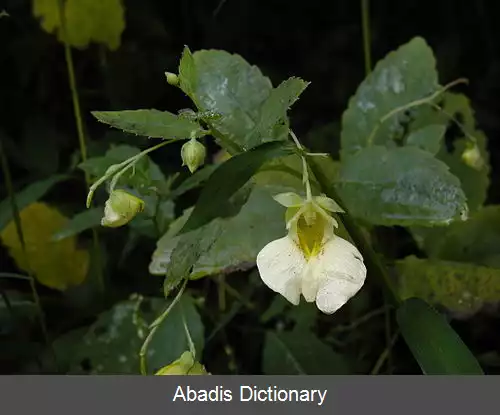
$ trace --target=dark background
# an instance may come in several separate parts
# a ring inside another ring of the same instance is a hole
[[[207,0],[125,0],[126,27],[120,48],[112,53],[97,44],[83,50],[73,50],[77,79],[90,153],[113,141],[126,141],[122,135],[112,135],[89,114],[91,110],[155,108],[174,112],[190,104],[180,91],[166,85],[164,71],[175,72],[184,44],[193,50],[214,48],[240,54],[270,77],[274,85],[294,74],[312,82],[292,111],[292,125],[312,149],[338,155],[340,118],[349,98],[365,76],[363,55],[360,0],[307,1]],[[0,10],[5,9],[11,15],[0,20],[0,127],[16,188],[69,167],[78,146],[63,47],[54,36],[44,32],[32,14],[30,0],[0,0]],[[456,88],[468,94],[476,113],[478,124],[488,137],[492,168],[491,184],[487,203],[499,203],[499,144],[497,138],[500,127],[497,98],[500,92],[500,8],[497,0],[458,1],[454,0],[371,0],[370,17],[373,63],[415,36],[423,36],[436,53],[441,85],[463,76],[470,80],[469,86]],[[491,332],[493,327],[485,317],[479,317],[472,323],[459,329],[478,350],[495,348],[500,342]],[[84,182],[80,180],[57,188],[48,196],[59,203],[74,206],[85,198]],[[179,153],[175,151],[152,155],[166,173],[178,171],[180,166]],[[135,253],[138,264],[147,264],[155,241],[148,241]],[[128,278],[125,271],[120,277],[123,291],[133,291],[136,278]],[[3,250],[0,254],[1,270],[15,267]],[[477,337],[475,333],[483,324],[490,328]],[[0,195],[3,200],[7,195],[1,180]],[[145,146],[147,140],[138,138],[134,145]]]

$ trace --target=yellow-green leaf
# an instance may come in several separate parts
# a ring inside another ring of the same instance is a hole
[[[20,218],[26,247],[27,255],[24,254],[21,243],[19,239],[14,221],[9,222],[0,234],[0,238],[19,267],[27,272],[32,271],[36,279],[42,284],[48,287],[63,291],[72,285],[77,285],[83,282],[87,275],[89,264],[89,251],[77,248],[76,237],[71,237],[58,241],[52,241],[52,235],[66,225],[69,219],[64,216],[57,210],[43,203],[35,202],[23,209],[20,213]]]
[[[398,277],[398,289],[402,300],[417,297],[421,298],[432,304],[443,306],[454,312],[471,314],[477,311],[486,303],[495,303],[500,301],[500,270],[493,268],[471,264],[447,261],[421,259],[411,256],[397,263]]]
[[[72,47],[85,48],[92,42],[106,45],[111,50],[116,50],[120,45],[122,32],[125,28],[125,11],[121,0],[66,0],[63,5],[65,24],[66,39],[64,37],[59,6],[59,0],[33,0],[33,15],[41,20],[42,28],[49,33],[56,33],[61,42],[66,40]]]

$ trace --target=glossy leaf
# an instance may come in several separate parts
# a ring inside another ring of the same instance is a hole
[[[263,355],[263,372],[267,375],[343,375],[350,374],[351,370],[348,363],[344,357],[338,354],[328,346],[319,340],[312,332],[304,330],[295,330],[290,332],[278,332],[268,331],[265,339]]]
[[[397,262],[398,291],[402,299],[417,297],[421,298],[432,304],[440,305],[455,313],[467,316],[475,313],[485,304],[494,304],[500,302],[500,270],[483,266],[457,262],[423,259],[418,259],[412,256]]]
[[[392,111],[419,99],[429,96],[438,89],[438,78],[435,59],[432,51],[423,38],[417,37],[395,51],[391,52],[383,59],[378,62],[374,69],[360,85],[355,94],[350,100],[347,108],[342,117],[342,130],[341,135],[342,157],[351,156],[359,150],[371,145],[394,145],[391,141],[403,138],[403,123],[408,121],[403,111],[390,117],[385,122],[380,123],[382,119]],[[378,129],[375,135],[370,137],[376,128]]]
[[[458,179],[449,172],[447,166],[427,152],[416,148],[404,147],[389,149],[379,146],[374,146],[365,149],[345,161],[342,165],[336,187],[350,214],[376,225],[444,225],[458,219],[465,218],[467,213],[466,199]]]
[[[290,147],[285,143],[277,142],[263,144],[251,150],[233,157],[221,164],[209,178],[200,195],[193,212],[182,229],[181,234],[198,228],[208,223],[212,220],[220,216],[221,211],[225,211],[229,198],[244,186],[250,179],[255,172],[267,161],[277,157],[285,156],[291,152]]]
[[[129,133],[154,138],[162,138],[164,139],[200,137],[204,135],[200,125],[195,121],[174,114],[167,111],[160,111],[153,109],[142,109],[140,110],[110,111],[93,111],[92,113],[99,121]]]
[[[269,79],[262,74],[259,68],[251,65],[239,55],[233,54],[220,50],[203,50],[192,53],[185,47],[180,64],[179,76],[181,89],[193,100],[199,111],[213,111],[221,116],[214,119],[206,121],[211,127],[215,136],[224,148],[234,154],[254,147],[265,141],[287,138],[287,129],[275,129],[270,133],[259,128],[260,121],[263,114],[262,107],[272,92],[272,85]],[[269,101],[266,105],[266,111],[276,114],[281,118],[283,105],[279,100]],[[282,98],[291,103],[293,99],[292,93],[298,94],[300,88],[296,88],[295,83],[290,85],[289,92],[284,87],[280,90],[283,95],[286,91],[289,97]],[[273,102],[279,107],[274,107]]]
[[[282,83],[271,91],[269,96],[263,104],[260,113],[260,118],[258,122],[258,127],[262,136],[265,137],[271,137],[273,129],[278,123],[287,123],[287,113],[289,108],[297,101],[299,97],[309,84],[301,79],[300,78],[292,77]]]
[[[15,194],[15,202],[18,209],[21,210],[30,204],[39,200],[55,185],[69,178],[69,176],[63,175],[55,175],[57,176],[52,176],[46,179],[35,182],[27,186],[22,190]],[[8,198],[0,202],[0,231],[13,219],[13,215],[11,203],[11,200]]]
[[[412,298],[405,301],[399,308],[397,312],[397,320],[402,334],[413,355],[420,366],[424,374],[429,375],[480,375],[484,373],[474,356],[444,318],[425,302],[416,298]]]

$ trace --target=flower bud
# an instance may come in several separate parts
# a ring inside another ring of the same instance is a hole
[[[483,159],[477,144],[467,145],[467,147],[462,154],[462,159],[466,165],[475,169],[479,170],[483,167],[484,163]]]
[[[123,190],[117,189],[119,190],[113,190],[105,204],[104,215],[101,221],[101,226],[112,227],[119,227],[124,225],[131,221],[136,215],[144,209],[144,201],[135,196],[134,196]]]
[[[205,369],[204,366],[194,360],[192,353],[186,350],[181,356],[181,357],[169,365],[166,366],[157,371],[155,375],[206,375],[208,374]]]
[[[186,165],[192,174],[204,163],[206,155],[206,150],[204,145],[196,140],[195,138],[192,138],[182,146],[181,151],[181,155],[183,163],[183,166]]]
[[[179,79],[177,75],[173,73],[167,72],[165,72],[167,83],[173,86],[177,86],[179,83]]]

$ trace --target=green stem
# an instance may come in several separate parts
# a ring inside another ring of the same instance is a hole
[[[362,25],[363,39],[364,60],[365,68],[365,73],[367,77],[371,71],[372,64],[371,61],[371,37],[370,35],[369,0],[361,0]]]
[[[10,201],[12,211],[17,235],[20,242],[24,258],[27,265],[26,269],[28,276],[31,290],[37,313],[37,315],[44,340],[47,346],[50,350],[53,356],[54,362],[58,364],[56,354],[51,342],[47,327],[44,313],[36,286],[36,282],[31,267],[25,241],[19,210],[15,198],[15,194],[11,175],[8,160],[3,147],[3,142],[0,137],[0,159],[5,184]]]
[[[150,326],[150,331],[143,344],[140,350],[139,354],[140,366],[140,370],[142,375],[147,375],[147,371],[146,356],[148,347],[154,336],[159,326],[163,321],[169,314],[173,308],[179,301],[187,285],[188,279],[186,278],[184,282],[176,296],[167,308]]]
[[[64,0],[59,0],[58,2],[61,25],[61,32],[64,45],[65,57],[72,99],[75,120],[81,156],[84,163],[87,159],[87,150],[83,124],[83,119],[81,110],[78,90],[77,86],[71,47],[68,42],[67,37],[66,24],[64,10]],[[102,294],[105,290],[104,277],[100,250],[99,238],[96,227],[92,229],[94,253],[97,265],[97,276],[99,288]],[[86,185],[88,190],[90,186],[90,178],[89,174],[86,170],[84,173]]]

